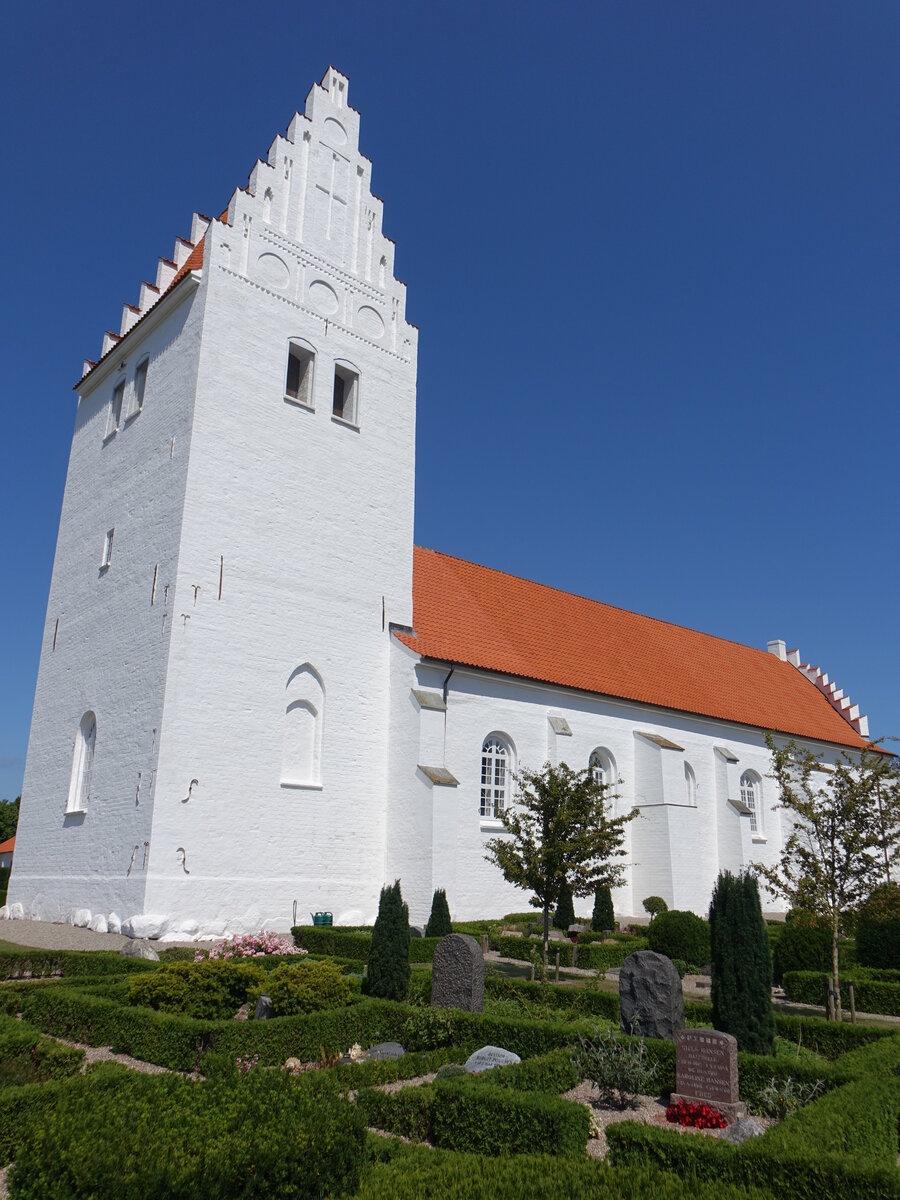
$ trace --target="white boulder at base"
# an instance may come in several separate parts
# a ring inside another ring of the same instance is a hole
[[[825,674],[777,640],[755,649],[590,600],[414,545],[417,336],[395,260],[345,76],[330,68],[214,220],[198,215],[123,307],[121,323],[83,366],[45,623],[9,895],[9,915],[61,922],[83,908],[137,938],[189,938],[288,926],[324,910],[340,925],[373,922],[382,885],[399,877],[414,925],[427,920],[434,888],[446,888],[453,918],[497,917],[528,905],[483,853],[512,794],[512,771],[549,762],[592,769],[610,785],[613,812],[640,811],[628,828],[625,882],[612,897],[619,916],[639,915],[645,896],[705,914],[717,872],[777,860],[787,832],[771,781],[764,732],[773,729],[822,754],[826,764],[867,744],[866,719]],[[456,329],[429,330],[429,370],[451,362],[461,387],[473,388]],[[470,433],[506,454],[513,434],[485,398],[484,416]],[[575,555],[594,554],[603,534],[572,535],[563,478],[550,490]],[[680,529],[686,553],[719,552],[735,586],[765,563],[726,564],[727,547],[701,549]],[[456,463],[420,483],[452,499],[464,484]],[[435,245],[459,258],[468,250],[444,223],[435,222]],[[418,267],[416,288],[439,288],[441,278]],[[616,517],[598,492],[597,526]],[[406,116],[398,111],[396,129],[381,133],[402,142]],[[642,413],[633,412],[634,445],[640,445]],[[530,559],[541,572],[538,542]]]

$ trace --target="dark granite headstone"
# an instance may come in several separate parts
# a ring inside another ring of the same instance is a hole
[[[498,1066],[506,1066],[521,1063],[520,1057],[514,1053],[502,1048],[488,1045],[481,1048],[473,1053],[466,1062],[465,1070],[470,1073],[480,1073]]]
[[[746,1115],[746,1106],[739,1102],[737,1043],[732,1035],[711,1029],[683,1029],[676,1034],[676,1089],[671,1098],[672,1104],[684,1099],[691,1103],[707,1103],[716,1108],[732,1121],[738,1120]]]
[[[409,926],[410,938],[425,938],[425,932],[423,927],[415,926]]]
[[[257,1002],[254,1014],[254,1019],[261,1020],[270,1019],[273,1015],[273,1003],[268,996],[261,995]]]
[[[652,951],[637,951],[626,959],[619,972],[620,1027],[627,1033],[638,1033],[646,1037],[674,1040],[676,1032],[684,1028],[684,1005],[680,976],[669,958]]]
[[[364,1061],[392,1061],[397,1060],[405,1056],[406,1052],[405,1048],[397,1042],[387,1042],[377,1044],[369,1049],[364,1056]]]
[[[482,1012],[484,999],[484,958],[478,942],[470,935],[450,934],[443,938],[435,949],[432,971],[431,1005],[437,1007],[453,1007],[472,1012]]]

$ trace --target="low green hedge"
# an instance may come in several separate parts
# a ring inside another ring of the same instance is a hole
[[[771,1193],[717,1184],[702,1184],[646,1168],[613,1169],[603,1163],[566,1156],[518,1155],[514,1157],[489,1157],[393,1144],[387,1145],[385,1159],[372,1165],[364,1176],[358,1200],[544,1200],[548,1197],[564,1197],[568,1200],[698,1200],[770,1200]]]
[[[294,926],[291,931],[295,945],[314,954],[353,959],[367,963],[371,946],[371,932],[344,930],[339,927],[315,926]]]
[[[25,1023],[4,1015],[0,1017],[0,1088],[67,1078],[79,1074],[84,1061],[84,1051],[76,1048],[63,1046],[41,1035],[38,1031]]]
[[[853,972],[854,996],[856,1009],[867,1013],[900,1016],[900,982],[886,981],[871,977],[870,972]],[[788,971],[783,978],[783,985],[786,997],[794,1002],[822,1006],[824,1002],[825,977],[822,973],[810,971]],[[849,1010],[850,1001],[849,992],[850,977],[841,980],[841,1005]],[[897,972],[878,972],[883,975],[897,976]]]
[[[306,1200],[356,1192],[365,1158],[365,1134],[361,1113],[345,1102],[326,1079],[296,1080],[284,1073],[255,1070],[248,1075],[210,1083],[193,1083],[171,1075],[144,1076],[133,1073],[121,1078],[116,1089],[61,1089],[52,1119],[31,1125],[17,1152],[8,1187],[11,1200],[44,1200],[49,1196],[89,1196],[96,1200],[144,1200],[149,1197],[171,1197],[177,1200],[261,1196]]]
[[[369,1125],[448,1149],[488,1155],[530,1153],[563,1154],[583,1154],[589,1133],[589,1115],[586,1107],[552,1096],[526,1092],[518,1092],[470,1077],[458,1077],[431,1086],[409,1087],[393,1094],[364,1088],[356,1099]]]
[[[597,942],[578,945],[577,964],[579,968],[590,970],[606,970],[620,966],[631,953],[648,948],[647,939],[633,938],[628,941],[607,945]],[[542,951],[542,942],[539,938],[490,936],[490,949],[498,951],[502,957],[528,962],[533,953],[539,956]],[[548,963],[552,968],[555,964],[557,950],[560,956],[560,966],[572,967],[574,944],[568,940],[553,940],[548,945]]]
[[[155,969],[157,964],[151,961],[126,957],[116,952],[92,951],[48,951],[23,948],[20,952],[6,951],[0,952],[0,980],[76,976],[80,977],[114,975]]]

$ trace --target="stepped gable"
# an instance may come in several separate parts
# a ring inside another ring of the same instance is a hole
[[[320,82],[309,90],[303,114],[295,112],[284,135],[276,135],[266,157],[253,165],[246,187],[236,189],[219,220],[229,231],[216,240],[216,265],[268,289],[367,340],[408,358],[417,337],[405,317],[406,285],[394,277],[394,242],[382,232],[383,201],[371,192],[371,163],[358,149],[360,117],[348,104],[349,81],[345,75],[330,66]],[[110,353],[158,301],[192,271],[210,261],[206,243],[211,220],[195,212],[189,239],[177,238],[172,258],[160,258],[155,283],[141,285],[138,303],[124,305],[119,333],[105,332],[99,361],[85,360],[82,380]]]
[[[803,672],[774,654],[594,601],[418,546],[414,553],[413,606],[415,633],[395,633],[399,640],[422,657],[440,660],[787,734],[857,748],[868,745],[859,728],[841,715]]]
[[[787,652],[787,661],[797,668],[825,697],[834,709],[862,736],[869,737],[868,718],[860,713],[859,705],[853,703],[847,695],[817,666],[806,663],[801,663],[799,649],[794,649]]]

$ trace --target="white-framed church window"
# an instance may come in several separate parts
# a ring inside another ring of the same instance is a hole
[[[135,416],[142,411],[149,365],[149,358],[145,357],[136,367],[134,376],[132,397],[128,414],[129,418]]]
[[[605,794],[605,807],[610,806],[614,789],[618,778],[614,757],[608,749],[601,747],[593,749],[589,757],[589,766],[593,780],[597,783],[603,785],[607,790]]]
[[[695,807],[696,803],[697,791],[696,778],[694,770],[690,763],[684,762],[685,791],[685,803],[689,806]]]
[[[356,428],[359,423],[359,372],[349,364],[336,362],[335,367],[332,417]]]
[[[762,789],[761,777],[755,772],[748,770],[743,773],[740,779],[740,798],[750,811],[750,827],[752,835],[761,833],[762,811],[761,795]]]
[[[69,791],[66,807],[66,814],[85,812],[90,800],[96,741],[97,724],[95,714],[91,711],[87,711],[82,718],[75,741]]]
[[[116,384],[111,397],[105,437],[109,438],[118,431],[120,425],[125,391],[125,379],[121,378]]]
[[[313,387],[315,352],[311,346],[293,338],[289,344],[289,348],[285,386],[285,400],[311,409],[314,408],[314,394]]]
[[[490,734],[483,742],[481,755],[480,816],[487,820],[499,820],[509,800],[510,772],[513,768],[512,744],[506,736],[496,732]]]
[[[325,690],[321,677],[312,665],[306,662],[291,673],[286,686],[282,746],[281,785],[285,787],[308,788],[322,788],[323,735]]]

